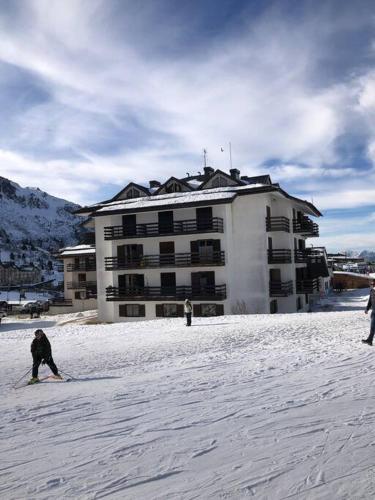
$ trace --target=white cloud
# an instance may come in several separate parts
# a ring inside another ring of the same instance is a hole
[[[338,157],[335,141],[357,120],[369,135],[369,157],[375,162],[375,137],[371,114],[375,103],[374,76],[370,69],[361,75],[355,74],[343,81],[320,84],[318,67],[323,54],[329,54],[328,35],[334,28],[318,9],[301,23],[295,23],[274,11],[266,12],[240,33],[216,37],[215,42],[206,41],[201,52],[185,50],[181,55],[165,56],[151,49],[153,42],[174,44],[179,37],[171,24],[164,33],[156,32],[155,8],[138,7],[123,1],[125,29],[120,30],[115,22],[116,12],[108,1],[32,0],[23,3],[17,17],[0,16],[0,60],[30,71],[44,82],[52,98],[14,117],[17,133],[0,155],[0,172],[23,184],[38,183],[44,189],[76,201],[93,202],[102,182],[120,186],[131,179],[141,183],[151,178],[164,179],[170,175],[200,170],[202,165],[199,155],[204,146],[208,149],[209,164],[226,170],[228,166],[227,142],[232,141],[234,165],[247,174],[268,173],[258,166],[269,159],[278,158],[282,164],[268,169],[275,181],[292,186],[295,194],[306,193],[300,197],[314,196],[314,202],[320,209],[353,207],[374,204],[371,186],[375,180],[374,172],[357,173],[357,166],[345,163],[337,167]],[[110,144],[113,133],[118,134],[116,151],[102,151],[97,145]],[[129,122],[135,122],[138,136],[132,142],[127,136]],[[65,149],[75,154],[76,159],[62,161],[59,155]],[[47,146],[50,159],[37,154]],[[226,150],[224,154],[219,151],[222,145]]]

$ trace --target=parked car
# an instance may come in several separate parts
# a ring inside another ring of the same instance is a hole
[[[22,315],[22,313],[27,314],[31,313],[32,309],[34,309],[38,306],[37,301],[29,301],[22,305],[20,312]]]

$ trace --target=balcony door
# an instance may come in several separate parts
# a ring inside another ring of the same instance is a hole
[[[176,293],[176,274],[174,273],[161,273],[161,295],[175,295]]]
[[[134,293],[142,291],[144,287],[144,274],[126,274],[118,276],[118,286],[120,290],[134,292]]]
[[[163,266],[173,265],[175,262],[175,245],[173,241],[169,242],[160,242],[159,245],[159,255],[160,265]]]
[[[125,236],[132,236],[136,235],[137,231],[136,230],[136,215],[123,215],[122,220],[123,232]]]
[[[213,295],[215,288],[215,271],[209,271],[207,272],[203,272],[191,273],[191,282],[193,295]]]
[[[161,212],[158,212],[158,217],[159,233],[162,234],[168,234],[173,233],[173,211],[165,211]]]
[[[270,269],[269,274],[270,282],[281,282],[281,270],[279,269]]]
[[[197,208],[196,211],[197,229],[201,231],[204,230],[208,230],[212,229],[212,207],[204,207],[202,208]]]
[[[128,245],[122,245],[117,247],[117,256],[119,263],[128,264],[139,264],[140,261],[143,255],[143,245],[133,244]]]
[[[191,252],[191,259],[192,263],[201,263],[203,264],[212,263],[220,259],[221,241],[217,240],[210,239],[208,240],[199,240],[190,242]]]

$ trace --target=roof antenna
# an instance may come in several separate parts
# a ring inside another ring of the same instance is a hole
[[[188,172],[186,172],[187,177],[190,177],[190,173]]]

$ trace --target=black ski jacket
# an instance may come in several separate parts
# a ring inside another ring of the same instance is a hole
[[[52,354],[50,342],[45,334],[43,334],[41,338],[41,339],[34,338],[34,339],[31,344],[31,352],[33,357],[39,357],[45,359],[46,359],[50,358]]]
[[[374,312],[375,310],[375,288],[371,288],[370,293],[370,294],[366,308],[366,311],[370,310],[371,308]]]

